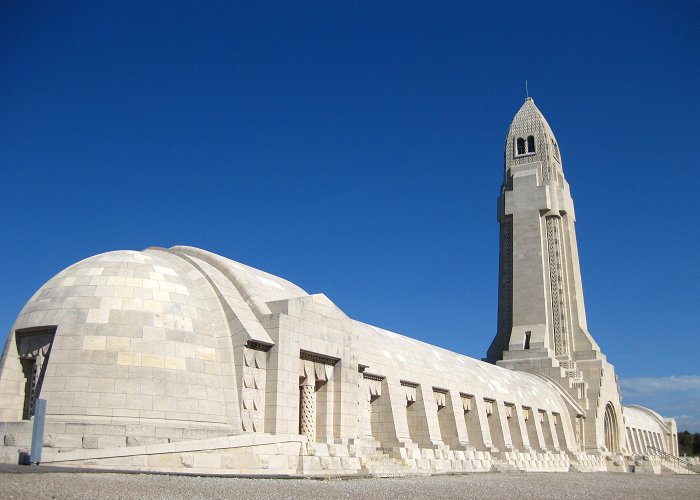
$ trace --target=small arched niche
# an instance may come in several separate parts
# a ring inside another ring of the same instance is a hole
[[[618,423],[616,413],[612,403],[608,402],[605,409],[604,418],[604,423],[605,445],[608,451],[614,454],[619,453],[619,446]]]

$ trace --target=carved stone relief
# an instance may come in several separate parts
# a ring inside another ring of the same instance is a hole
[[[339,359],[304,351],[300,351],[299,373],[300,383],[299,433],[306,437],[309,442],[315,442],[316,436],[316,388],[318,384],[322,384],[328,382],[331,378],[333,371],[333,366]]]
[[[566,296],[564,288],[563,271],[561,252],[561,243],[560,218],[555,216],[546,217],[546,228],[548,255],[550,287],[555,354],[557,356],[568,356],[569,350],[566,323]]]
[[[401,380],[401,386],[404,392],[405,397],[407,406],[416,401],[416,389],[420,384]]]
[[[438,409],[445,407],[446,403],[446,398],[448,391],[444,389],[433,388],[433,392],[436,403]]]
[[[501,224],[501,258],[499,289],[499,308],[498,331],[505,343],[511,334],[512,324],[512,304],[513,296],[512,285],[513,275],[512,271],[513,245],[513,232],[512,217],[507,217]]]
[[[243,430],[249,432],[263,432],[265,401],[266,363],[266,352],[248,347],[244,346],[243,356],[244,360],[243,375],[242,400],[243,407],[242,412],[242,416]]]
[[[460,394],[462,405],[463,411],[466,413],[472,410],[473,398],[473,396],[468,395],[464,394]]]

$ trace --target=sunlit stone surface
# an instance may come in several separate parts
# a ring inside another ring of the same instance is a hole
[[[526,101],[513,119],[506,142],[504,179],[497,213],[501,228],[498,327],[486,361],[476,360],[351,319],[324,294],[310,294],[286,280],[208,252],[187,246],[110,252],[85,259],[54,276],[28,301],[10,332],[0,366],[0,460],[17,464],[19,452],[29,447],[35,399],[46,399],[48,408],[42,464],[46,465],[225,474],[351,475],[364,474],[392,475],[510,470],[540,471],[599,470],[659,472],[665,467],[680,470],[668,457],[678,454],[675,422],[642,407],[622,407],[615,372],[587,330],[574,224],[575,214],[556,139],[532,99]]]

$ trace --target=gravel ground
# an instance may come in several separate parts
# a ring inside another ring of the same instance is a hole
[[[369,478],[338,480],[284,479],[254,479],[134,474],[67,472],[33,473],[0,470],[0,499],[75,498],[123,499],[248,498],[262,499],[325,498],[352,498],[357,499],[380,498],[422,499],[427,498],[471,498],[546,499],[634,498],[639,499],[700,499],[700,475],[652,475],[612,473],[570,473],[566,474],[510,473],[493,473],[452,476],[437,476],[390,478]]]

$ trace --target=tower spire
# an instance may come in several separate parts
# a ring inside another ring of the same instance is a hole
[[[598,350],[587,329],[575,234],[573,202],[564,175],[557,141],[547,121],[528,95],[512,122],[507,136],[504,159],[504,179],[499,200],[499,220],[501,227],[501,246],[498,323],[497,334],[488,352],[488,359],[494,362],[513,363],[515,358],[532,359],[536,350],[543,356],[567,364],[576,350]],[[526,82],[526,93],[530,92]]]
[[[504,176],[498,203],[498,220],[500,224],[499,289],[497,331],[485,359],[502,367],[542,375],[555,382],[576,401],[578,415],[585,417],[585,422],[577,420],[579,432],[590,448],[608,447],[608,451],[615,451],[615,444],[609,445],[610,418],[605,417],[608,403],[614,408],[614,415],[621,415],[622,409],[615,373],[589,332],[587,326],[576,236],[574,204],[564,174],[558,144],[551,128],[529,95],[528,85],[525,81],[526,98],[510,125],[504,149]]]

